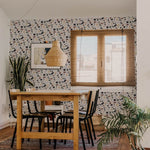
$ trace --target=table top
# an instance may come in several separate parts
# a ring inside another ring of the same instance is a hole
[[[88,90],[41,90],[29,91],[25,92],[27,91],[15,92],[10,90],[10,94],[13,96],[22,95],[26,96],[24,95],[44,95],[47,96],[45,95],[50,96],[54,95],[52,96],[57,95],[64,95],[68,96],[66,95],[79,96],[85,94],[89,93],[88,92]]]

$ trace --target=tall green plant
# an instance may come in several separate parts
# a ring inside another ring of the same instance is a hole
[[[106,129],[107,130],[99,135],[98,145],[98,149],[101,150],[102,150],[102,145],[110,142],[113,141],[114,137],[120,137],[123,135],[127,135],[130,145],[133,150],[144,150],[144,149],[141,144],[141,139],[146,130],[150,127],[150,112],[144,110],[139,108],[135,103],[128,98],[127,97],[123,97],[123,99],[124,99],[122,112],[118,112],[108,117],[104,117],[102,120],[102,124],[105,125]]]
[[[28,79],[27,81],[27,75],[29,63],[28,61],[26,64],[25,59],[24,57],[19,57],[16,59],[17,58],[11,59],[9,56],[9,60],[12,68],[12,78],[7,82],[10,82],[12,85],[13,83],[16,89],[20,89],[22,91],[24,90],[25,84],[26,82],[33,86],[33,82],[32,84]]]

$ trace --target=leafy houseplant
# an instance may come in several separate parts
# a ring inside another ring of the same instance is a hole
[[[9,60],[12,68],[12,78],[7,82],[11,82],[9,83],[14,84],[15,88],[16,89],[20,89],[22,91],[24,90],[25,84],[26,82],[33,86],[33,82],[32,84],[28,79],[27,81],[27,75],[29,62],[27,62],[26,64],[25,59],[24,57],[19,57],[16,59],[17,58],[11,59],[9,56]]]
[[[102,124],[105,125],[106,129],[106,131],[105,131],[99,135],[98,145],[98,149],[101,150],[102,150],[102,145],[111,142],[116,137],[124,137],[126,136],[126,138],[128,141],[129,149],[136,150],[144,150],[140,142],[142,137],[145,132],[150,126],[150,112],[140,109],[135,103],[128,98],[127,97],[123,97],[124,101],[123,104],[123,108],[122,112],[118,112],[108,117],[104,117],[102,120]],[[126,147],[125,149],[127,150],[128,148]],[[123,141],[125,141],[125,138],[124,139]]]

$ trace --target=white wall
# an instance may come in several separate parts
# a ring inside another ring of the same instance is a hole
[[[150,109],[150,0],[137,0],[137,46],[137,69],[137,101],[138,105],[144,108],[149,107]],[[144,138],[143,143],[144,147],[149,147],[150,149],[150,128],[144,136]]]
[[[8,124],[8,103],[9,105],[8,99],[7,88],[6,83],[8,71],[8,58],[9,42],[9,34],[9,20],[7,16],[6,16],[4,12],[0,7],[0,129],[4,127]]]
[[[121,17],[128,16],[135,16],[136,14],[136,0],[39,0],[36,4],[35,0],[1,0],[0,1],[2,1],[2,7],[11,19],[18,19],[23,17],[23,19],[49,19],[54,17],[55,18],[62,18],[67,17],[71,18],[86,17],[100,16],[104,17],[109,16],[118,16],[116,17],[123,16]],[[29,9],[32,7],[31,11]]]

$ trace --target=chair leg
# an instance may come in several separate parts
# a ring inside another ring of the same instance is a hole
[[[31,133],[33,125],[34,121],[34,117],[33,116],[31,123],[30,130],[29,130]],[[28,140],[29,141],[30,141],[29,137]]]
[[[91,138],[92,146],[94,146],[93,138],[92,135],[90,125],[89,120],[87,118],[87,123],[89,131],[90,136]]]
[[[49,128],[50,128],[49,125],[49,117],[47,115],[47,125],[48,133],[50,131]],[[49,144],[51,144],[51,140],[49,138]]]
[[[62,127],[62,131],[61,131],[63,134],[64,130],[65,118],[63,118]],[[63,140],[60,141],[63,142]],[[61,118],[61,120],[62,120],[62,119]]]
[[[58,117],[56,123],[56,133],[58,129],[58,123],[59,119],[62,119]],[[56,149],[56,145],[57,141],[58,140],[54,139],[54,149]]]
[[[81,122],[79,120],[79,127],[81,135],[83,147],[84,150],[86,150],[84,139],[82,129]]]
[[[69,133],[71,133],[71,131],[72,119],[70,119],[69,129]]]
[[[41,118],[39,118],[39,132],[41,132],[41,122],[42,122]],[[39,139],[40,147],[41,150],[42,148],[42,141],[43,140]]]
[[[16,133],[17,125],[16,123],[15,127],[12,140],[11,147],[12,149],[13,147],[14,141]]]
[[[63,118],[62,127],[62,132],[63,134],[64,130],[65,118]]]
[[[86,131],[88,142],[90,145],[89,133],[89,132],[87,128],[86,120],[84,120],[84,123]]]
[[[96,136],[93,123],[91,116],[90,119],[91,124],[94,137],[95,141],[96,140]]]
[[[28,122],[28,118],[27,116],[25,124],[24,131],[25,133],[27,126]],[[24,137],[22,140],[22,144],[24,141]]]
[[[60,119],[61,122],[61,126],[63,122],[62,119],[62,117],[61,120]]]
[[[67,132],[67,130],[68,118],[66,118],[65,131],[66,134]],[[66,140],[64,140],[64,144],[66,144]]]
[[[55,128],[54,123],[54,118],[55,116],[52,112],[52,116],[53,126],[53,130]]]

